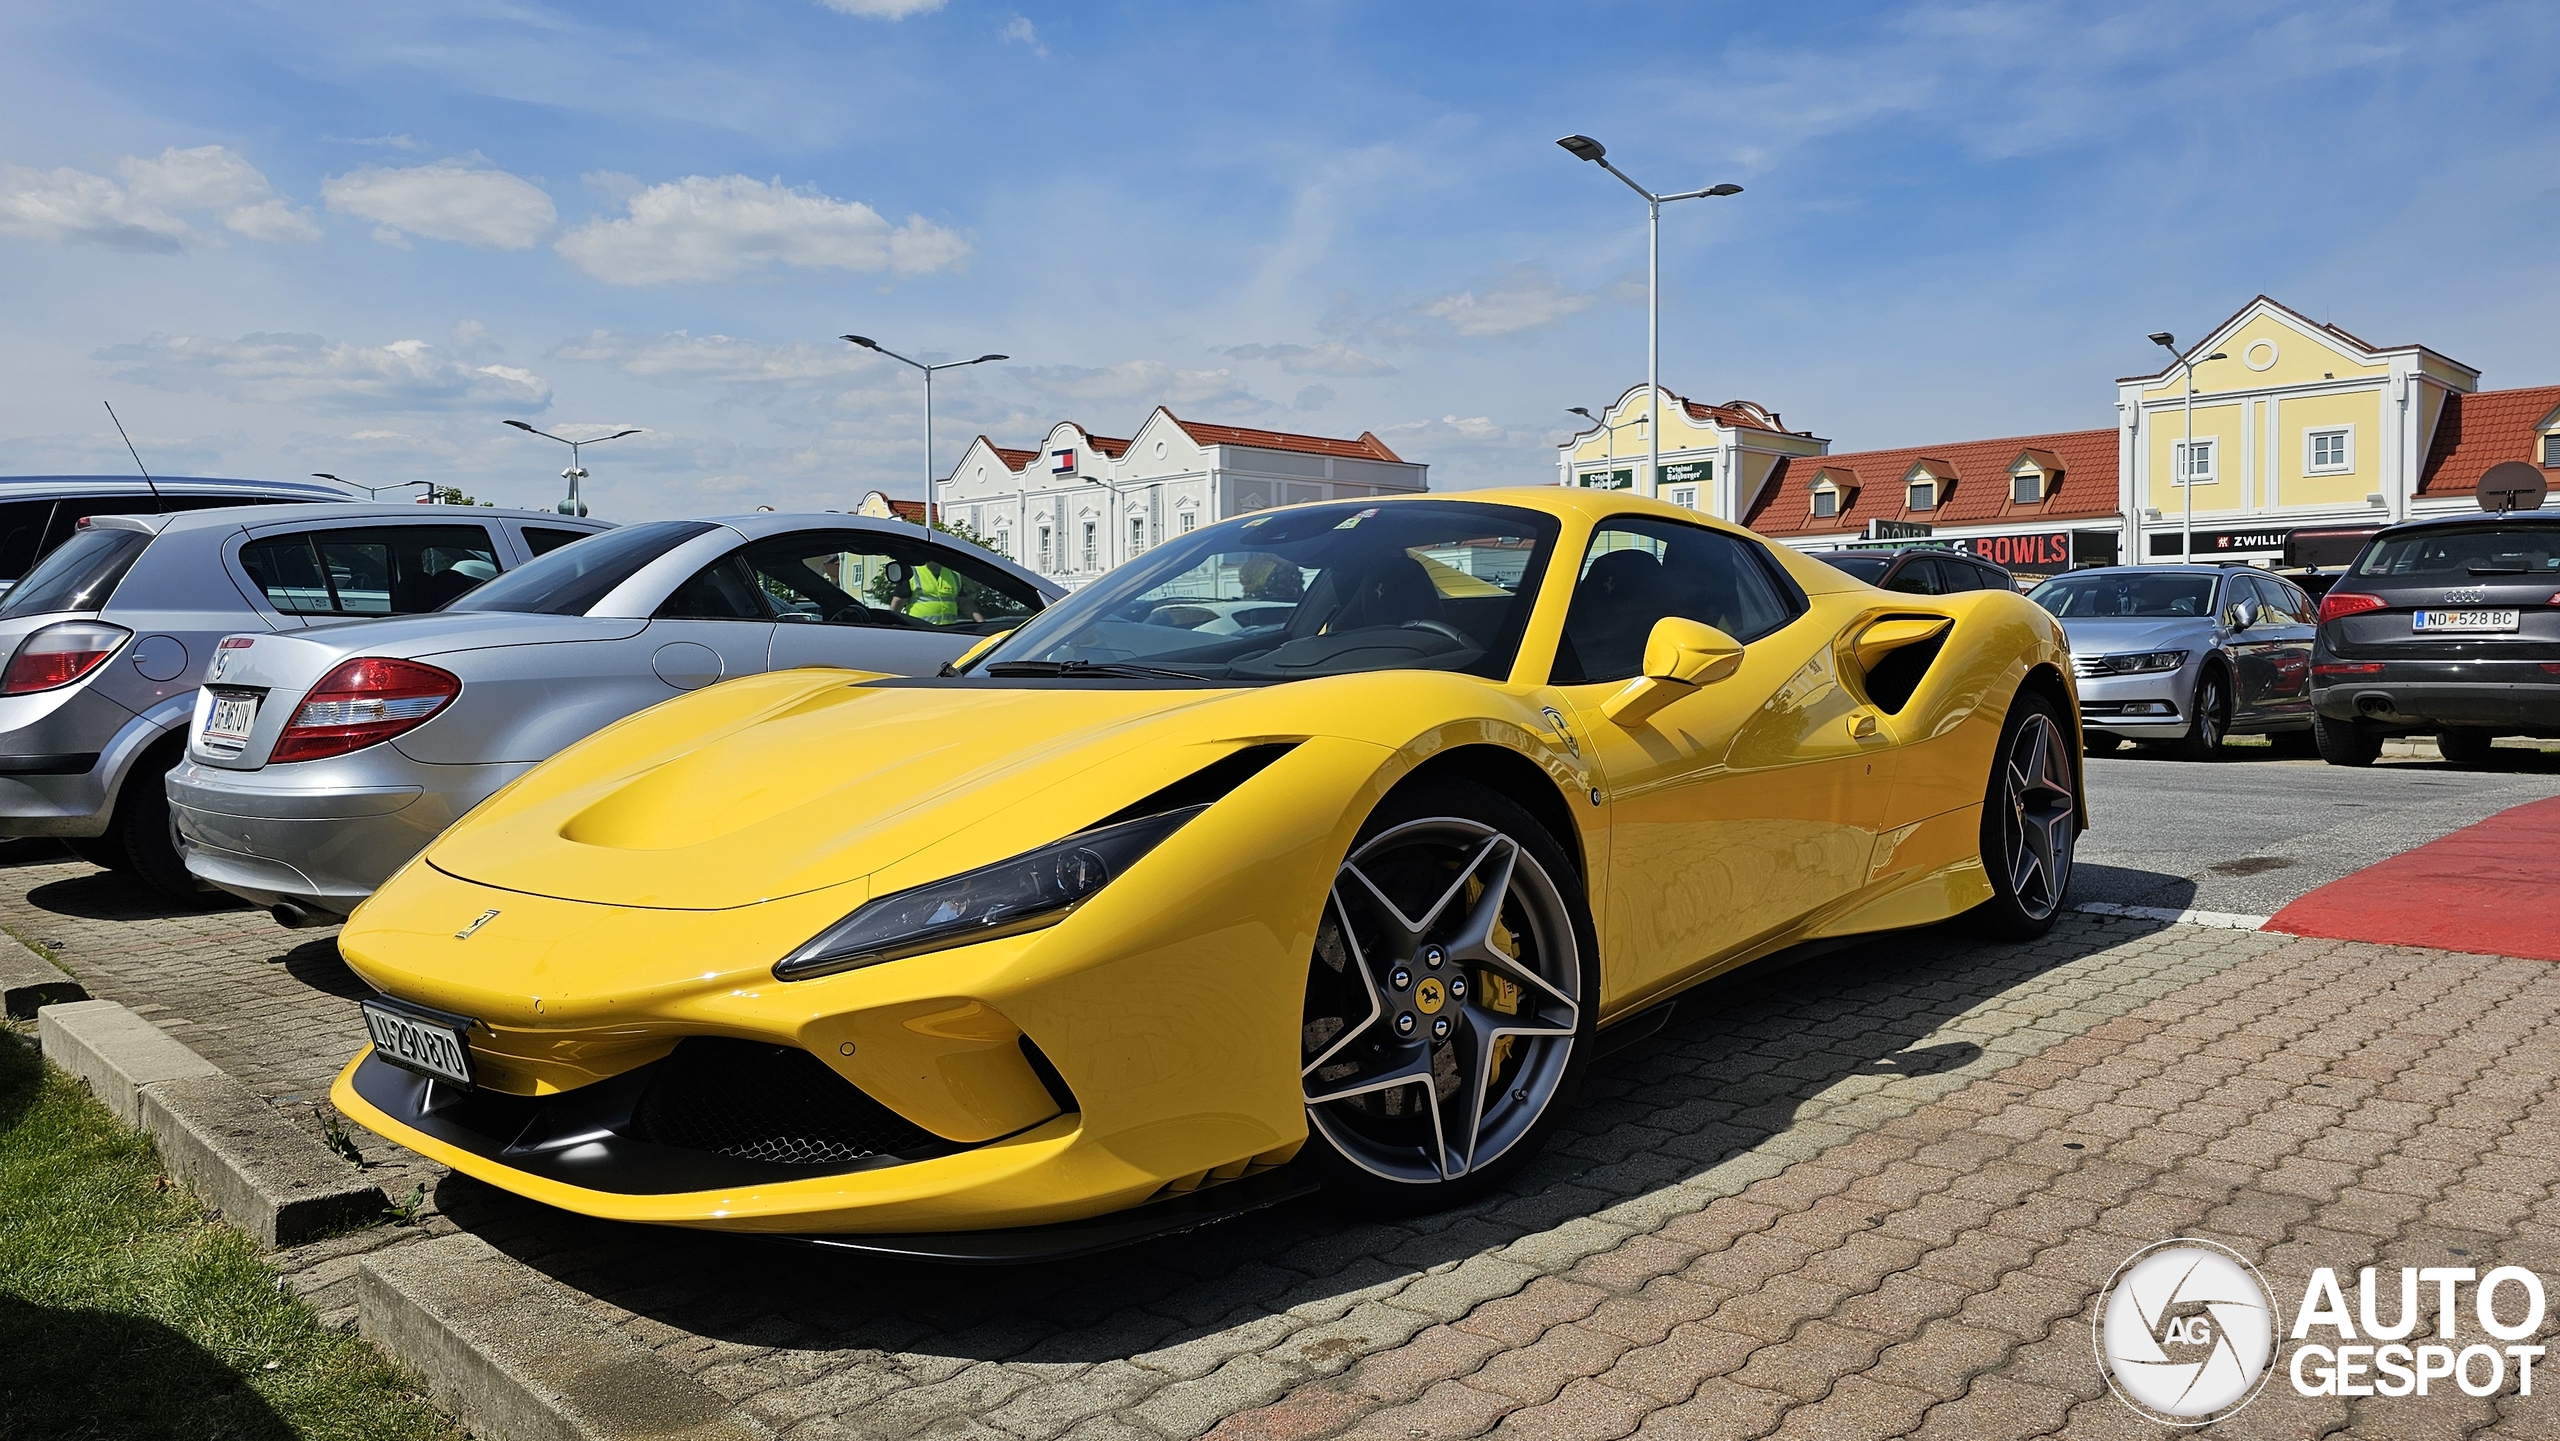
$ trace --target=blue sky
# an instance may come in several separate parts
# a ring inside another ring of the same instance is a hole
[[[2429,343],[2503,387],[2559,381],[2558,8],[2545,5],[1851,5],[991,4],[973,0],[698,0],[694,3],[15,3],[0,10],[0,473],[123,468],[98,400],[113,399],[157,470],[441,481],[505,502],[549,504],[563,457],[499,420],[574,434],[647,427],[589,456],[597,513],[620,519],[751,507],[846,507],[869,488],[922,492],[921,402],[914,374],[833,339],[850,330],[935,360],[999,350],[1015,358],[936,383],[944,463],[976,432],[1024,445],[1060,417],[1124,435],[1160,400],[1188,418],[1384,437],[1449,487],[1550,480],[1569,405],[1596,405],[1643,376],[1642,204],[1551,142],[1579,130],[1663,191],[1734,180],[1747,192],[1665,212],[1664,380],[1699,399],[1753,398],[1848,448],[2111,424],[2112,377],[2156,364],[2145,331],[2198,334],[2261,291],[2380,343]]]

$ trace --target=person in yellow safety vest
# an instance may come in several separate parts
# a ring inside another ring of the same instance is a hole
[[[956,621],[959,617],[958,599],[962,582],[957,572],[930,562],[921,562],[911,571],[910,582],[912,598],[906,612],[915,618],[941,623]]]

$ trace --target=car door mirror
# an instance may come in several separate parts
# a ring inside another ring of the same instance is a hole
[[[1744,654],[1743,646],[1723,631],[1698,621],[1676,616],[1659,619],[1648,636],[1643,659],[1643,673],[1603,705],[1603,713],[1612,723],[1632,728],[1666,706],[1737,671]]]
[[[2226,612],[2225,619],[2227,626],[2235,631],[2249,629],[2257,623],[2259,612],[2257,604],[2250,599],[2243,599],[2234,603]]]

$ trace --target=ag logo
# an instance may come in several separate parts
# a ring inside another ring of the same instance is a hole
[[[2151,1419],[2179,1426],[2202,1425],[2234,1414],[2254,1397],[2267,1378],[2279,1321],[2260,1277],[2244,1258],[2210,1241],[2181,1238],[2144,1249],[2120,1267],[2103,1295],[2094,1329],[2097,1354],[2117,1396]]]

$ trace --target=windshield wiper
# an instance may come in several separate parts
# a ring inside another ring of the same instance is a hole
[[[2528,568],[2523,566],[2504,566],[2473,564],[2468,567],[2469,573],[2475,575],[2506,574],[2529,574]]]
[[[1038,677],[1126,679],[1164,678],[1196,682],[1205,681],[1205,677],[1193,673],[1163,668],[1123,663],[1069,660],[1065,661],[1017,661],[993,663],[986,667],[986,674],[992,677]]]

